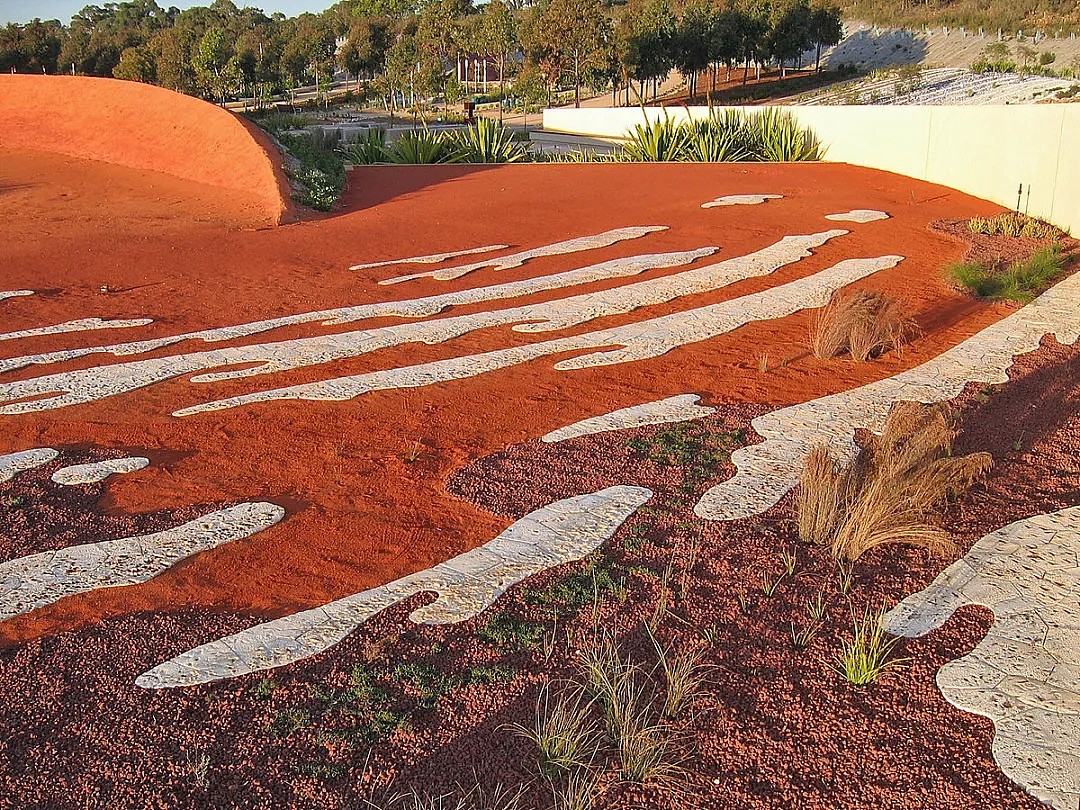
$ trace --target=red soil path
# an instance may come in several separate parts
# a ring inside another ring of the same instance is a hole
[[[890,174],[842,165],[533,165],[498,167],[381,167],[353,171],[341,215],[258,232],[235,227],[219,190],[149,172],[26,152],[0,152],[0,263],[5,288],[53,292],[2,302],[5,331],[93,316],[155,318],[147,329],[31,339],[2,346],[6,356],[102,342],[119,342],[362,302],[415,297],[551,273],[624,255],[719,245],[724,259],[772,245],[780,236],[844,227],[852,232],[775,275],[585,325],[580,331],[625,323],[752,293],[820,270],[844,258],[900,253],[908,260],[859,284],[907,299],[926,333],[903,353],[871,364],[820,363],[806,352],[807,313],[748,326],[712,341],[681,348],[655,360],[570,372],[554,371],[554,357],[450,384],[369,394],[348,402],[278,402],[184,418],[168,415],[178,408],[239,393],[466,354],[538,339],[502,328],[481,331],[438,346],[411,345],[270,377],[197,386],[180,379],[103,401],[35,414],[0,417],[0,453],[40,446],[169,451],[168,459],[139,473],[110,480],[106,505],[112,511],[153,511],[202,503],[265,499],[288,505],[291,516],[267,532],[198,556],[145,584],[73,597],[0,625],[0,643],[24,640],[121,613],[197,606],[274,616],[325,602],[429,566],[491,538],[510,523],[446,492],[449,476],[475,459],[584,417],[677,393],[700,392],[705,400],[786,405],[882,378],[933,356],[1005,314],[1005,308],[975,302],[949,290],[939,275],[942,265],[961,256],[966,247],[926,229],[936,219],[994,213],[999,208],[960,193]],[[499,243],[528,247],[630,225],[669,225],[671,229],[621,246],[534,261],[509,272],[480,271],[456,282],[418,281],[386,288],[375,281],[401,272],[394,267],[352,274],[350,264]],[[767,205],[702,210],[700,204],[719,195],[754,192],[785,195]],[[893,218],[864,225],[828,222],[823,215],[861,207],[885,209]],[[321,333],[327,328],[310,325],[247,338],[248,344]],[[529,297],[535,302],[622,283],[617,280]],[[107,356],[48,367],[48,373],[115,359]],[[767,351],[773,371],[757,372],[757,355]],[[204,349],[200,343],[171,347],[164,355]],[[413,464],[404,459],[415,441],[424,449]],[[44,373],[30,368],[5,379]]]
[[[226,111],[192,97],[142,83],[83,77],[16,75],[0,75],[0,148],[41,150],[167,174],[230,191],[243,204],[251,221],[277,224],[293,216],[289,190],[275,147],[257,127]]]

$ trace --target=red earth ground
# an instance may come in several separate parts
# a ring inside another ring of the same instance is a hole
[[[180,379],[84,406],[1,418],[0,453],[45,445],[79,461],[105,450],[149,455],[155,464],[66,500],[50,490],[46,467],[11,484],[34,520],[6,515],[4,557],[67,543],[101,540],[185,519],[193,505],[264,499],[288,506],[288,519],[257,536],[197,556],[142,585],[75,596],[0,625],[5,796],[11,806],[249,806],[332,807],[351,805],[371,771],[315,726],[297,736],[266,732],[287,709],[309,710],[317,687],[340,689],[357,663],[429,661],[451,670],[492,660],[475,635],[487,615],[458,628],[410,628],[395,607],[328,654],[274,674],[285,686],[262,699],[258,679],[152,694],[131,685],[137,673],[168,655],[265,617],[315,605],[435,564],[490,539],[538,499],[611,483],[644,483],[661,493],[652,512],[637,515],[610,550],[629,586],[625,603],[604,606],[612,627],[629,632],[652,607],[665,560],[677,557],[689,583],[676,608],[698,630],[714,629],[710,662],[727,674],[686,730],[696,741],[695,801],[613,787],[613,806],[746,807],[917,807],[940,795],[942,808],[1033,806],[991,763],[989,723],[948,708],[931,682],[933,669],[975,643],[986,621],[965,613],[943,634],[909,645],[915,664],[880,692],[854,692],[830,672],[822,652],[777,654],[805,597],[833,581],[821,550],[802,551],[807,577],[791,581],[777,607],[752,594],[745,614],[735,598],[790,539],[790,502],[759,520],[701,525],[698,567],[686,559],[691,497],[668,472],[630,454],[622,438],[581,439],[546,458],[535,448],[538,435],[584,417],[677,393],[696,392],[720,408],[709,430],[743,430],[753,414],[879,379],[932,357],[1008,312],[950,290],[940,271],[967,247],[927,228],[938,220],[996,213],[998,206],[908,178],[842,165],[531,165],[496,167],[379,167],[354,170],[339,213],[277,228],[252,229],[251,204],[225,185],[196,182],[182,165],[158,173],[130,158],[125,166],[19,148],[0,149],[1,290],[34,289],[38,295],[3,301],[4,332],[86,317],[155,319],[145,329],[28,338],[4,346],[5,356],[157,336],[357,303],[419,296],[546,274],[625,255],[719,245],[724,259],[762,248],[781,237],[843,225],[853,232],[770,276],[586,325],[583,332],[750,294],[820,270],[843,258],[901,253],[907,260],[858,284],[905,299],[923,332],[903,353],[865,364],[816,360],[806,351],[807,312],[760,324],[647,361],[571,372],[555,372],[551,358],[445,385],[368,394],[350,402],[278,402],[179,419],[168,415],[178,408],[255,389],[250,380],[197,386]],[[540,672],[569,675],[574,653],[562,645],[547,662],[534,650],[509,662],[527,670],[504,686],[470,686],[435,715],[419,713],[377,756],[375,772],[438,786],[469,780],[473,764],[491,780],[523,778],[529,748],[501,726],[509,720],[529,722]],[[668,225],[669,230],[615,247],[531,262],[513,271],[480,271],[452,284],[426,279],[391,288],[376,284],[396,270],[349,272],[351,264],[493,244],[531,247],[630,225]],[[434,346],[412,345],[279,375],[258,387],[279,386],[516,345],[530,337],[498,327]],[[869,559],[860,571],[859,604],[895,598],[928,581],[943,563],[915,550]],[[1062,420],[1072,396],[1066,379],[1043,415],[1039,454],[1006,460],[998,480],[1007,496],[1036,459],[1052,465],[1076,427]],[[1012,510],[975,501],[974,513],[951,518],[965,545]],[[781,193],[785,199],[750,208],[700,209],[705,200],[738,193]],[[854,208],[881,208],[892,218],[864,225],[827,222],[823,216]],[[212,792],[192,778],[191,758],[206,747],[216,765]],[[504,604],[534,621],[546,616],[519,587]],[[291,327],[239,342],[252,343],[315,334],[321,327]],[[822,638],[833,642],[847,622],[838,608]],[[51,372],[114,360],[93,357],[48,367]],[[1074,368],[1076,357],[1051,355],[1048,368]],[[100,492],[102,515],[78,518]],[[629,642],[639,655],[648,648],[639,631]],[[19,380],[42,372],[31,367],[4,377]],[[297,750],[312,758],[298,778]],[[615,280],[582,286],[582,292],[624,283]],[[1018,418],[1006,406],[993,426]],[[767,351],[771,370],[760,373],[757,359]],[[1032,380],[1049,372],[1032,360]],[[685,631],[665,626],[665,640]]]
[[[4,417],[4,452],[39,446],[87,446],[173,452],[174,460],[111,483],[107,507],[118,511],[150,511],[199,503],[262,499],[284,501],[293,512],[288,519],[248,541],[216,549],[141,586],[74,597],[0,626],[0,639],[17,640],[130,610],[202,605],[274,615],[322,603],[423,568],[493,538],[507,523],[446,493],[445,480],[468,461],[590,415],[690,390],[710,399],[784,405],[850,387],[922,362],[1004,314],[1004,307],[981,304],[950,290],[941,279],[941,266],[963,254],[963,246],[929,232],[926,225],[943,217],[992,213],[996,207],[956,192],[894,175],[841,165],[594,165],[374,168],[353,171],[341,214],[275,229],[254,231],[223,224],[219,190],[202,193],[172,177],[30,152],[8,152],[2,164],[5,288],[51,290],[51,294],[5,301],[4,318],[10,330],[92,316],[154,318],[139,339],[343,305],[444,292],[452,285],[427,279],[388,288],[374,282],[396,272],[350,273],[350,264],[497,243],[529,247],[628,225],[670,225],[670,229],[623,246],[534,261],[512,271],[478,271],[458,286],[480,285],[549,273],[625,254],[720,245],[722,258],[758,250],[786,234],[810,233],[834,226],[823,215],[863,207],[885,209],[891,219],[850,228],[852,233],[773,275],[586,326],[595,329],[751,293],[823,269],[841,258],[901,253],[906,261],[861,283],[906,299],[925,334],[901,355],[873,364],[828,367],[807,354],[807,313],[747,326],[719,339],[673,351],[655,360],[573,372],[556,372],[550,359],[438,387],[371,393],[351,402],[282,402],[185,418],[168,415],[180,407],[252,390],[249,381],[194,386],[182,380],[63,410]],[[529,337],[503,328],[479,331],[439,346],[413,345],[278,375],[282,385],[480,351],[527,341]],[[136,338],[133,330],[101,336],[90,333],[30,339],[5,348],[9,355]],[[700,209],[701,203],[725,193],[782,193],[786,199],[751,208]],[[750,372],[762,352],[786,366],[767,376]],[[274,341],[311,333],[302,326],[275,331]],[[425,447],[417,463],[405,460],[413,441]],[[100,360],[87,358],[48,368],[50,372]],[[31,367],[8,377],[41,373]]]

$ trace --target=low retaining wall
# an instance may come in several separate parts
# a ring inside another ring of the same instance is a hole
[[[279,224],[292,216],[288,182],[281,168],[279,152],[256,126],[210,103],[148,84],[100,78],[11,74],[0,76],[0,147],[44,151],[103,161],[142,170],[151,170],[237,192],[250,204],[260,220]]]
[[[826,146],[826,160],[886,170],[953,188],[1012,208],[1016,206],[1018,189],[1022,185],[1020,209],[1080,234],[1080,104],[1012,106],[828,106],[786,107],[800,122],[813,128]],[[618,139],[644,120],[642,108],[600,108],[592,109],[545,109],[544,130],[552,132]],[[665,109],[674,118],[707,116],[706,107]],[[645,113],[652,120],[664,116],[664,108],[646,108]]]

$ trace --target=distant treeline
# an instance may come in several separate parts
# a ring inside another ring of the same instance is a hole
[[[1069,33],[1080,31],[1080,4],[1074,0],[1012,0],[1008,2],[988,2],[984,0],[843,0],[843,9],[846,17],[855,18],[883,26],[916,28],[949,26],[996,32],[999,28],[1005,33],[1014,35],[1021,30],[1029,37],[1038,29],[1052,36],[1058,32]]]
[[[641,97],[674,67],[683,72],[693,93],[700,73],[749,68],[773,61],[783,68],[801,63],[805,53],[839,42],[842,29],[839,9],[819,0],[630,0],[618,6],[598,0],[543,0],[537,4],[495,0],[476,8],[467,0],[342,0],[321,14],[272,15],[219,0],[207,7],[162,9],[154,0],[131,0],[83,8],[66,27],[57,21],[36,21],[0,27],[0,71],[108,76],[151,83],[218,101],[241,97],[268,98],[299,86],[326,85],[337,69],[357,78],[357,90],[374,94],[392,104],[436,97],[453,102],[463,91],[452,68],[458,56],[482,57],[496,71],[500,87],[510,82],[517,98],[541,101],[559,87],[619,90]]]

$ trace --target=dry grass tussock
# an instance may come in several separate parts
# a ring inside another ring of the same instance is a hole
[[[987,452],[958,457],[950,456],[954,431],[945,406],[903,402],[893,405],[880,435],[870,437],[849,465],[841,465],[824,446],[815,447],[806,458],[797,494],[798,527],[803,540],[827,546],[838,559],[853,561],[872,548],[895,543],[925,547],[940,554],[951,550],[952,542],[937,520],[941,505],[968,490],[975,481],[987,472],[993,460]]]
[[[901,303],[880,293],[861,290],[849,294],[835,293],[829,303],[818,311],[811,321],[810,332],[810,349],[818,359],[830,359],[847,353],[852,359],[860,362],[875,358],[886,352],[899,350],[917,331],[914,321],[907,316]]]

